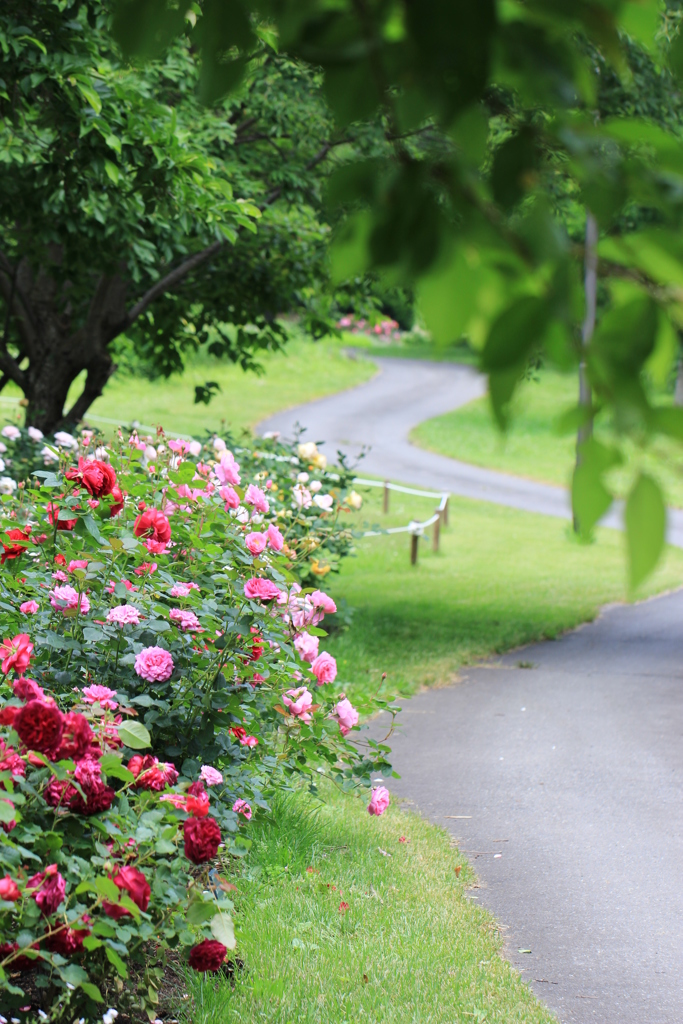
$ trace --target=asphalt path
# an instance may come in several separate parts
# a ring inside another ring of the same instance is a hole
[[[467,896],[493,912],[504,934],[507,957],[564,1024],[680,1024],[683,1020],[683,622],[683,592],[635,605],[608,608],[597,621],[555,641],[529,647],[463,673],[460,682],[406,699],[392,740],[392,762],[402,778],[388,782],[392,790],[434,822],[448,828],[475,867],[480,883]],[[359,472],[565,518],[570,506],[564,490],[481,469],[414,448],[407,439],[411,429],[425,419],[443,413],[485,393],[482,379],[471,368],[380,359],[380,374],[362,386],[269,419],[260,428],[291,434],[297,422],[308,428],[306,438],[326,442],[328,456],[338,448],[354,457],[364,445],[372,447]],[[683,546],[681,513],[669,516],[669,540]],[[370,726],[374,735],[383,735],[382,717]],[[619,509],[605,524],[620,526]]]

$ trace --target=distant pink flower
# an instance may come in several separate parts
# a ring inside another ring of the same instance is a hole
[[[187,583],[183,582],[176,582],[173,586],[169,593],[171,597],[188,597],[192,590],[200,591],[200,587],[196,584],[192,582]]]
[[[310,635],[306,632],[302,632],[294,639],[294,646],[303,661],[311,663],[315,660],[318,654],[319,646],[319,637]]]
[[[57,610],[64,611],[78,607],[80,602],[80,610],[81,614],[85,614],[89,611],[90,605],[88,598],[85,594],[79,595],[78,591],[66,584],[65,586],[57,587],[50,593],[50,601],[53,607]]]
[[[138,676],[150,682],[167,680],[172,674],[174,667],[173,660],[169,652],[162,648],[156,646],[143,649],[135,658],[135,671]]]
[[[123,579],[119,582],[121,582],[127,590],[131,592],[135,592],[139,590],[139,587],[133,584],[127,579]],[[109,594],[113,594],[116,584],[113,580],[110,580],[108,585],[105,589]]]
[[[235,460],[232,452],[228,450],[224,450],[221,454],[220,459],[215,469],[215,473],[221,484],[228,484],[239,485],[241,480],[239,470],[239,465]]]
[[[388,790],[383,786],[373,788],[369,805],[368,806],[368,811],[370,815],[381,816],[385,811],[389,805],[390,801],[390,796]]]
[[[337,703],[333,709],[332,716],[338,720],[342,735],[346,736],[354,726],[356,726],[359,720],[359,714],[347,698],[344,698]]]
[[[200,773],[200,778],[204,781],[207,786],[212,786],[220,784],[223,782],[223,776],[220,771],[210,766],[203,766]]]
[[[174,608],[169,613],[171,620],[175,622],[182,631],[195,632],[201,631],[202,627],[195,613],[190,611]]]
[[[168,441],[168,447],[173,451],[177,453],[184,454],[188,452],[190,448],[190,443],[181,439],[172,439]]]
[[[337,674],[337,666],[335,658],[327,652],[323,652],[311,663],[311,671],[316,677],[318,685],[321,685],[333,682]]]
[[[111,699],[116,695],[117,691],[96,683],[82,689],[83,699],[87,704],[99,703],[103,709],[114,710],[118,707],[118,703]]]
[[[111,609],[107,615],[107,622],[119,625],[138,625],[140,621],[140,616],[139,612],[135,607],[128,605],[121,605]]]
[[[257,555],[262,553],[266,546],[268,541],[267,535],[259,532],[248,533],[245,539],[246,546],[252,555]]]
[[[68,571],[72,572],[77,569],[87,569],[88,561],[84,559],[78,559],[76,560],[71,560],[68,565]]]
[[[144,562],[137,568],[133,570],[136,575],[143,575],[146,573],[153,574],[157,569],[157,563],[151,562]]]
[[[312,496],[309,490],[301,484],[297,484],[292,490],[292,495],[297,506],[302,509],[308,509],[312,504]]]
[[[62,582],[66,583],[68,580],[68,576],[64,571],[60,570],[56,570],[56,571],[52,573],[52,578],[58,581],[58,582]]]
[[[227,511],[238,508],[240,504],[240,498],[236,491],[231,486],[227,485],[219,488],[218,491],[219,496],[225,501],[225,510]]]
[[[238,799],[233,805],[232,809],[235,812],[242,815],[247,821],[251,819],[252,815],[252,810],[249,804],[244,799]]]
[[[247,487],[244,499],[245,503],[254,507],[255,511],[265,514],[269,512],[269,502],[264,493],[258,486],[251,484]]]
[[[257,599],[265,601],[278,597],[280,592],[278,587],[274,583],[269,580],[257,577],[253,577],[246,582],[244,586],[244,590],[245,596],[249,599]]]
[[[309,710],[312,706],[313,700],[312,695],[305,686],[295,689],[291,689],[282,695],[283,702],[291,715],[301,718],[305,723],[310,723],[311,717]]]
[[[268,544],[273,549],[277,551],[283,550],[284,540],[282,533],[275,524],[270,524],[267,531]]]
[[[20,612],[27,615],[34,614],[39,610],[39,604],[34,600],[30,600],[23,602],[20,606]]]

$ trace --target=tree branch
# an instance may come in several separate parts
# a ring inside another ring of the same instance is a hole
[[[28,358],[35,358],[36,325],[30,303],[17,280],[18,268],[14,268],[4,253],[0,250],[0,288],[11,309],[13,305],[18,318],[21,331],[27,350]]]

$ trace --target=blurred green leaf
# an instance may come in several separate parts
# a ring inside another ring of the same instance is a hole
[[[660,487],[650,476],[641,473],[632,487],[626,503],[625,516],[631,587],[635,589],[655,568],[664,548],[666,525],[666,511]]]

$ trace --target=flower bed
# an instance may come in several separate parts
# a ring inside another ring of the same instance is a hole
[[[128,1009],[134,1019],[155,1019],[158,991],[170,950],[197,971],[218,970],[235,944],[229,895],[234,864],[249,851],[249,821],[267,809],[269,794],[305,774],[313,785],[321,773],[348,789],[369,784],[373,771],[386,771],[386,748],[357,742],[358,712],[340,691],[335,661],[324,649],[324,617],[337,609],[317,581],[337,566],[351,544],[340,518],[355,501],[346,472],[330,474],[314,444],[291,449],[270,438],[258,449],[232,452],[221,439],[193,442],[131,437],[105,449],[86,431],[79,440],[65,435],[46,446],[48,464],[2,496],[3,525],[0,588],[4,641],[0,649],[0,976],[3,1010],[29,1005],[57,1019],[100,1020],[106,1006]],[[376,815],[386,807],[385,793],[374,790],[369,810]]]

